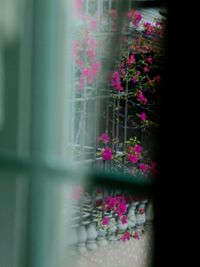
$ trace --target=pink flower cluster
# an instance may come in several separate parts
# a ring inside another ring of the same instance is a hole
[[[84,81],[85,80],[90,84],[92,84],[95,80],[97,76],[101,66],[102,65],[98,62],[93,62],[89,67],[81,69],[81,77],[80,79]]]
[[[134,9],[132,9],[127,15],[131,22],[134,27],[138,27],[140,22],[142,18],[142,17],[141,13]]]
[[[106,144],[109,143],[110,139],[109,135],[105,133],[102,133],[98,138],[97,136],[97,140],[100,141],[101,141]]]
[[[146,97],[144,96],[142,91],[140,89],[137,93],[137,100],[143,104],[147,104],[148,101]]]
[[[72,53],[74,58],[76,59],[76,62],[80,72],[80,74],[78,86],[79,91],[83,91],[86,84],[93,84],[95,81],[99,73],[101,66],[100,62],[97,61],[96,55],[97,43],[96,38],[95,38],[91,36],[92,32],[96,30],[97,25],[97,21],[93,18],[89,16],[83,15],[82,14],[82,19],[83,19],[86,26],[79,40],[74,40],[73,45]],[[82,0],[76,0],[77,9],[81,7]]]
[[[75,12],[76,12],[78,16],[82,14],[83,10],[83,1],[85,0],[75,0],[74,5],[75,3]]]
[[[105,216],[102,220],[102,225],[108,225],[110,221],[110,218],[107,216]]]
[[[138,167],[141,171],[146,172],[149,170],[149,165],[148,164],[140,163],[138,166]]]
[[[130,240],[131,235],[130,232],[126,231],[120,238],[121,242],[122,241]]]
[[[144,30],[147,35],[152,35],[153,34],[155,30],[154,31],[154,26],[148,22],[144,22],[146,23],[143,23]]]
[[[127,231],[124,233],[123,234],[120,238],[121,241],[125,242],[126,240],[130,240],[131,236],[131,233],[128,231]],[[134,237],[132,238],[139,240],[140,238],[139,234],[137,233],[139,232],[135,232],[132,236]]]
[[[142,149],[141,145],[136,145],[133,147],[129,147],[128,150],[130,153],[128,154],[128,158],[131,163],[137,163],[141,158]]]
[[[112,160],[112,150],[109,148],[105,148],[102,153],[101,156],[102,154],[102,158],[105,162],[105,160]]]
[[[153,62],[153,58],[150,56],[147,58],[145,58],[145,62],[149,63],[150,64],[154,63]]]
[[[142,112],[139,116],[140,120],[142,121],[146,121],[147,120],[147,116],[145,112]]]
[[[134,54],[131,54],[128,60],[128,64],[132,64],[135,63],[135,59]]]
[[[125,214],[127,210],[127,207],[125,199],[121,196],[117,195],[119,196],[111,197],[113,196],[108,196],[105,201],[104,209],[108,211],[113,211],[121,218],[122,222],[122,224],[126,224],[127,223],[127,219]]]
[[[131,79],[134,83],[137,83],[138,81],[138,79],[141,73],[140,71],[137,71]]]
[[[121,85],[120,76],[118,71],[115,71],[112,76],[112,85],[115,89],[115,90],[119,92],[122,91],[123,91],[123,87]]]

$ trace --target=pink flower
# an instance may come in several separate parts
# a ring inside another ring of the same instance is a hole
[[[126,215],[123,215],[122,218],[122,224],[126,224],[127,223],[127,219]]]
[[[154,63],[153,62],[153,58],[151,56],[147,58],[146,57],[145,61],[150,64]]]
[[[138,78],[141,73],[140,71],[137,71],[134,76],[134,78],[133,76],[131,80],[135,83],[139,82],[138,81]]]
[[[139,240],[139,236],[138,232],[135,232],[133,236],[135,240],[136,239]]]
[[[147,116],[145,112],[142,112],[139,117],[141,121],[146,121],[147,120]]]
[[[120,240],[124,241],[129,240],[130,240],[130,233],[129,232],[125,232],[120,238]]]
[[[83,9],[83,1],[85,0],[75,0],[75,4],[76,12],[79,14],[81,14]]]
[[[147,104],[147,100],[148,102],[147,98],[145,98],[142,91],[138,91],[137,96],[137,100],[143,104]]]
[[[150,71],[149,70],[149,69],[146,65],[143,69],[145,73]]]
[[[112,160],[112,150],[109,148],[105,148],[103,152],[102,153],[103,160]]]
[[[90,67],[82,69],[81,70],[81,78],[86,80],[87,82],[91,84],[92,83],[93,83],[97,76],[100,68],[101,66],[102,65],[98,62],[93,62],[95,63],[92,63]]]
[[[131,21],[132,24],[136,27],[138,27],[139,24],[142,18],[142,17],[141,13],[137,11],[134,9],[132,9],[127,15]]]
[[[139,157],[135,155],[131,154],[128,154],[128,158],[131,163],[137,163],[139,161]]]
[[[135,63],[135,58],[133,53],[132,56],[131,54],[128,60],[128,63],[131,64]]]
[[[150,35],[154,33],[154,28],[149,22],[145,22],[143,25],[145,33],[148,35]]]
[[[139,82],[138,81],[137,77],[135,76],[130,79],[135,83]]]
[[[96,51],[92,49],[88,49],[86,52],[88,58],[90,59],[94,59],[96,56]]]
[[[143,25],[146,29],[147,28],[151,26],[152,25],[148,22],[144,22]]]
[[[109,134],[108,136],[106,133],[102,133],[98,138],[97,136],[97,139],[102,141],[103,143],[107,144],[110,140]]]
[[[111,219],[107,216],[105,216],[102,220],[102,224],[104,225],[108,225],[110,220]]]
[[[134,148],[133,148],[136,153],[141,154],[142,150],[142,146],[140,145],[135,145]]]
[[[138,167],[141,171],[145,172],[149,170],[149,165],[142,163],[140,163]]]
[[[90,72],[91,78],[93,78],[93,81],[95,79],[98,74],[99,71],[101,67],[101,63],[99,62],[95,62],[91,64],[91,67]]]
[[[157,20],[155,24],[157,27],[161,26],[161,23],[158,21]]]
[[[90,69],[86,68],[84,68],[83,70],[82,68],[81,74],[85,77],[89,76],[90,72]]]
[[[127,206],[126,206],[125,202],[121,202],[117,203],[116,209],[116,213],[117,213],[119,217],[125,214],[126,210],[127,210]]]
[[[107,197],[105,203],[106,201],[106,204],[110,210],[113,210],[115,206],[116,200],[114,197],[111,197],[109,196]]]
[[[140,12],[136,11],[135,13],[135,17],[139,22],[142,18],[142,16]]]
[[[120,76],[118,71],[115,71],[112,76],[112,85],[116,90],[116,91],[120,92],[118,91],[123,91],[123,87],[121,85]]]

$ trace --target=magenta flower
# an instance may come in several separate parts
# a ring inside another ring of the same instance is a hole
[[[139,22],[142,18],[142,16],[140,12],[136,11],[135,12],[135,17]]]
[[[102,220],[102,224],[104,225],[108,225],[110,221],[110,218],[107,216],[105,216]]]
[[[105,148],[103,152],[102,151],[102,156],[104,161],[107,160],[112,160],[112,150],[109,148]]]
[[[122,218],[122,224],[126,224],[127,223],[127,219],[126,215],[123,215]]]
[[[149,170],[149,165],[142,163],[140,163],[138,167],[141,171],[145,172]]]
[[[91,64],[91,75],[94,75],[96,77],[101,67],[101,63],[99,62],[95,62]]]
[[[133,236],[135,240],[136,239],[139,240],[139,236],[138,232],[135,232]]]
[[[147,98],[145,98],[142,91],[138,91],[137,96],[137,100],[143,104],[147,104],[148,101]]]
[[[83,77],[87,77],[86,78],[90,75],[90,70],[87,68],[83,68],[85,69],[82,69],[81,73]]]
[[[154,28],[149,22],[145,22],[143,25],[145,33],[148,35],[150,35],[154,33]]]
[[[138,78],[141,73],[140,71],[137,71],[133,77],[130,79],[135,83],[139,82],[138,81]]]
[[[161,23],[158,21],[157,20],[155,24],[157,27],[161,26]]]
[[[131,21],[132,24],[136,27],[138,27],[139,24],[142,18],[142,17],[141,13],[133,9],[127,14],[127,15]]]
[[[139,117],[141,121],[146,121],[147,120],[147,116],[145,112],[142,112]]]
[[[92,63],[90,67],[81,69],[81,78],[86,80],[87,82],[91,84],[92,83],[94,82],[98,74],[99,70],[101,66],[102,65],[98,62],[93,62],[95,63]]]
[[[151,26],[152,25],[148,22],[144,22],[143,24],[144,28],[147,28]]]
[[[119,91],[123,91],[123,87],[121,85],[120,76],[118,71],[115,71],[112,76],[112,86],[117,90],[115,91],[121,92]]]
[[[133,148],[134,150],[137,154],[141,154],[142,150],[142,146],[140,145],[135,145]]]
[[[130,79],[135,83],[139,82],[138,81],[138,78],[135,76]]]
[[[149,57],[145,59],[146,62],[150,64],[154,63],[153,62],[153,58],[151,57]]]
[[[149,70],[149,69],[146,65],[143,69],[145,73],[150,71]]]
[[[110,139],[109,135],[105,134],[107,133],[102,133],[98,138],[97,136],[97,140],[99,140],[106,144],[110,141]]]
[[[124,215],[127,209],[127,207],[125,203],[123,202],[119,202],[116,206],[116,212],[118,215],[120,217]]]
[[[121,242],[122,241],[130,240],[130,233],[129,232],[125,232],[120,238]]]
[[[131,163],[137,163],[139,161],[139,157],[137,155],[129,154],[128,153],[128,158]]]
[[[132,56],[131,54],[128,60],[128,63],[131,64],[135,63],[135,58],[133,53]]]
[[[106,204],[110,210],[113,210],[115,206],[116,202],[116,199],[114,197],[108,196],[106,199]]]

